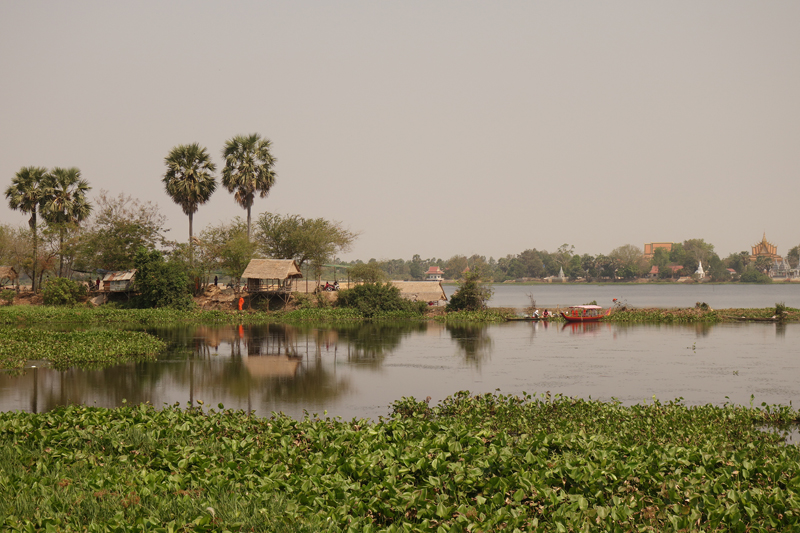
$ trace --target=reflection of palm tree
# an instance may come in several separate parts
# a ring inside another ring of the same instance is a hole
[[[42,167],[25,167],[16,173],[11,185],[6,189],[5,194],[11,209],[30,214],[29,224],[33,235],[33,258],[32,281],[32,291],[36,291],[36,276],[38,253],[37,211],[44,196],[43,180],[47,173],[47,169]]]
[[[251,209],[257,191],[261,198],[265,198],[275,183],[276,174],[273,169],[276,160],[270,152],[271,142],[267,139],[262,139],[258,133],[236,136],[226,142],[223,151],[225,165],[222,174],[222,184],[229,192],[234,193],[234,200],[247,211],[247,236],[250,241],[251,215]]]
[[[488,334],[488,329],[486,325],[473,324],[469,323],[447,323],[446,328],[451,337],[457,345],[464,353],[466,360],[478,366],[483,358],[489,355],[493,341]]]
[[[43,184],[45,190],[42,208],[42,215],[49,224],[57,226],[59,231],[59,277],[63,276],[63,254],[64,243],[67,227],[78,224],[88,218],[92,210],[91,204],[87,201],[86,194],[91,188],[86,180],[81,178],[80,170],[74,167],[68,169],[57,167],[44,177]]]

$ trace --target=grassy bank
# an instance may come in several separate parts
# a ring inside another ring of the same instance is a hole
[[[759,430],[760,425],[793,422],[799,414],[788,407],[686,406],[676,402],[631,406],[565,398],[486,396],[473,397],[461,392],[434,407],[408,398],[395,403],[392,416],[379,422],[249,417],[243,412],[137,406],[110,410],[74,406],[44,414],[0,413],[0,522],[7,530],[110,531],[312,531],[324,530],[383,531],[527,531],[630,530],[779,531],[800,528],[800,450],[784,444],[780,435]]]

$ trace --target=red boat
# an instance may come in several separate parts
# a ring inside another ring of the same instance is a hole
[[[596,305],[580,305],[578,306],[571,306],[567,312],[561,312],[562,317],[569,322],[596,322],[611,314],[611,307],[604,313],[602,313],[603,307]]]

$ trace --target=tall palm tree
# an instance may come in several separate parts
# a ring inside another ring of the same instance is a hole
[[[42,167],[35,167],[31,166],[20,169],[12,180],[12,184],[6,189],[5,194],[11,209],[30,214],[29,224],[33,234],[33,259],[32,290],[36,292],[36,275],[38,252],[37,217],[37,212],[43,197],[44,190],[42,183],[47,173],[47,169]]]
[[[205,148],[194,143],[187,145],[180,145],[173,148],[165,159],[167,170],[162,180],[167,193],[176,204],[180,205],[183,211],[189,218],[189,243],[191,248],[193,233],[193,215],[197,210],[199,205],[206,203],[216,189],[216,183],[213,172],[217,169]]]
[[[63,250],[66,231],[69,226],[78,224],[88,218],[93,208],[86,198],[86,194],[91,188],[86,180],[82,179],[79,168],[65,168],[55,167],[43,180],[44,189],[43,200],[40,209],[43,217],[49,224],[58,228],[59,232],[59,277],[63,276]]]
[[[257,191],[261,198],[265,198],[274,184],[276,175],[273,169],[276,160],[270,152],[271,142],[257,134],[235,136],[226,142],[222,153],[225,163],[222,173],[222,184],[229,192],[234,193],[235,201],[247,211],[247,236],[249,242],[251,230],[251,208]]]

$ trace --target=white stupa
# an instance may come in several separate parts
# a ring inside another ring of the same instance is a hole
[[[563,280],[565,276],[564,277],[563,267],[560,267],[559,273],[558,275],[559,279]]]
[[[702,262],[700,261],[697,269],[695,273],[698,277],[698,279],[702,279],[706,276],[705,275],[702,265]]]

